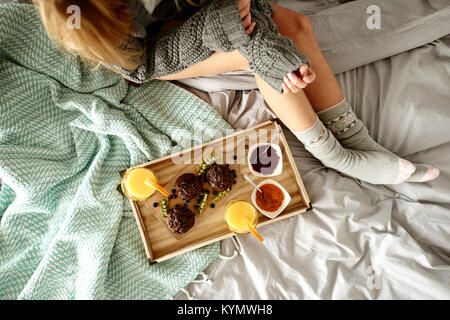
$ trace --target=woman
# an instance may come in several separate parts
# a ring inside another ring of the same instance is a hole
[[[330,67],[321,52],[313,33],[311,24],[306,16],[267,2],[263,0],[222,0],[218,1],[170,0],[165,1],[151,0],[99,0],[95,1],[79,0],[34,0],[38,5],[47,31],[57,41],[83,58],[108,66],[133,82],[145,82],[153,79],[176,80],[238,70],[249,70],[253,72],[261,94],[274,112],[316,158],[326,166],[356,178],[375,184],[396,184],[404,182],[423,182],[435,179],[440,174],[438,169],[422,164],[413,164],[383,148],[370,137],[367,130],[351,109]],[[75,4],[81,8],[81,30],[63,28],[67,19],[67,7]]]

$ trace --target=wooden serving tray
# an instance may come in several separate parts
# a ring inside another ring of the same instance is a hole
[[[254,188],[242,178],[243,174],[247,173],[253,180],[257,184],[267,179],[273,179],[282,185],[288,192],[292,198],[286,209],[274,219],[258,214],[259,222],[256,228],[303,213],[310,208],[310,201],[281,128],[276,122],[269,121],[261,124],[186,150],[137,166],[151,169],[157,175],[159,183],[169,192],[173,188],[176,178],[183,173],[196,173],[198,163],[180,164],[180,157],[190,156],[201,159],[202,152],[209,155],[211,150],[215,150],[216,155],[222,155],[223,163],[228,163],[231,169],[235,169],[237,174],[236,182],[227,196],[215,204],[215,208],[210,208],[209,203],[213,196],[210,194],[208,204],[204,212],[196,218],[195,225],[186,233],[180,236],[176,236],[165,226],[165,221],[160,212],[160,205],[153,207],[154,202],[160,204],[161,194],[157,192],[145,201],[134,201],[130,200],[140,232],[148,259],[151,263],[160,262],[181,254],[229,237],[236,235],[227,228],[224,217],[227,204],[234,200],[244,200],[251,203],[251,194]],[[277,129],[281,131],[279,138],[279,145],[282,151],[283,165],[283,170],[280,175],[272,177],[257,177],[251,173],[247,163],[247,153],[251,144],[270,141],[271,134]],[[170,200],[169,208],[183,202],[179,198]],[[193,207],[195,200],[191,200],[188,206],[194,213]],[[233,159],[234,154],[238,159]]]

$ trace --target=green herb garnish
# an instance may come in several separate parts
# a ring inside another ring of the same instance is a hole
[[[197,175],[200,176],[204,174],[207,170],[216,160],[214,153],[213,153],[209,156],[205,156],[200,163],[197,168]]]
[[[170,200],[166,197],[162,197],[161,200],[160,207],[160,211],[163,216],[163,217],[167,217],[167,213],[169,201]]]
[[[214,204],[218,201],[222,200],[225,196],[229,194],[231,190],[229,189],[226,190],[221,192],[220,192],[212,199],[211,203]]]
[[[202,200],[199,205],[199,207],[196,213],[198,215],[202,214],[206,207],[208,200],[209,194],[207,193],[206,192],[203,196]]]

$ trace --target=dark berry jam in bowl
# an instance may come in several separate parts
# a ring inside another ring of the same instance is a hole
[[[280,147],[276,144],[260,143],[262,144],[256,144],[250,147],[248,154],[248,164],[251,171],[254,175],[259,176],[266,176],[264,177],[275,176],[281,174],[282,170],[282,155]]]

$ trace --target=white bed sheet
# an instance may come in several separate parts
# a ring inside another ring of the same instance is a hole
[[[346,96],[375,139],[387,148],[413,162],[425,162],[440,168],[441,176],[434,181],[422,184],[408,183],[392,186],[376,186],[361,182],[324,167],[307,152],[300,143],[285,129],[290,146],[314,208],[306,214],[258,229],[265,239],[262,245],[250,235],[238,236],[222,241],[223,254],[231,255],[235,247],[241,254],[231,261],[219,259],[204,271],[212,278],[212,283],[192,284],[187,287],[192,295],[200,299],[450,299],[450,36],[439,40],[345,72],[337,76]],[[241,128],[274,117],[261,101],[257,91],[246,91],[233,95],[228,92],[203,93],[203,98],[210,101],[229,122]],[[333,68],[341,68],[340,63],[348,63],[337,54],[332,63]],[[183,293],[179,293],[174,299],[187,299]],[[389,48],[382,48],[387,54]]]

